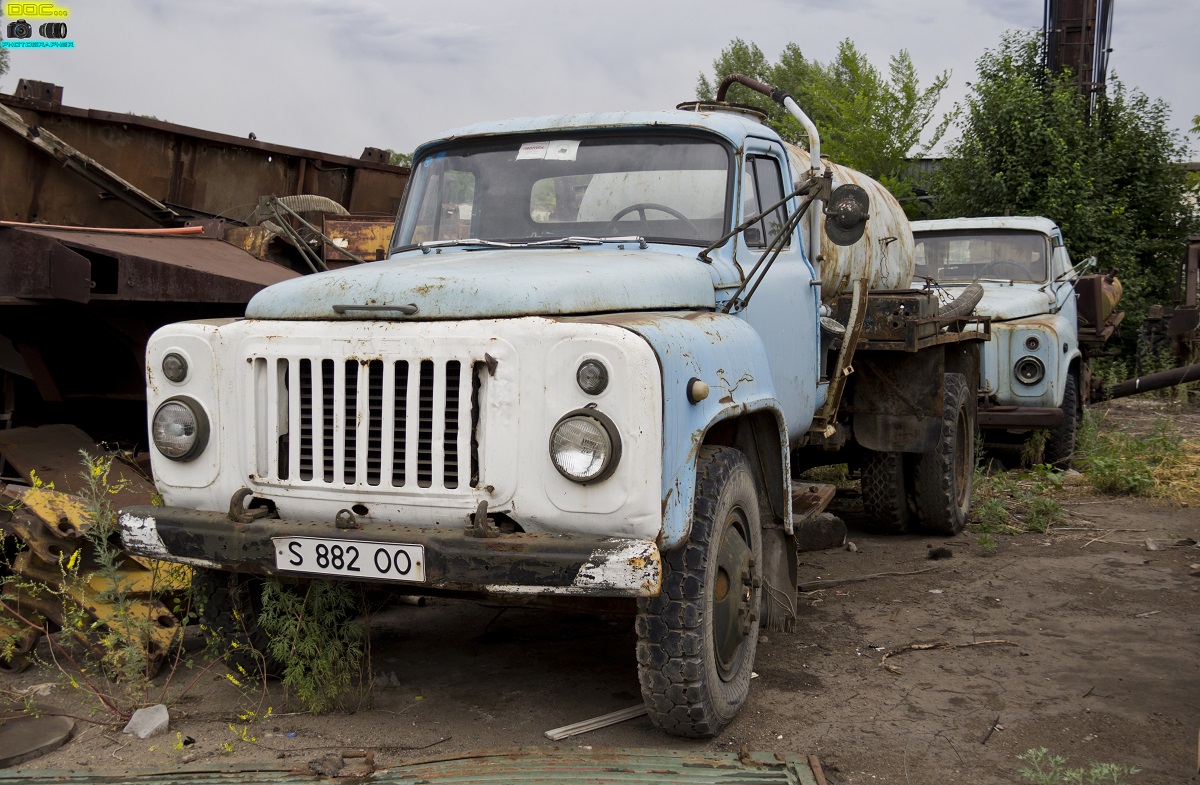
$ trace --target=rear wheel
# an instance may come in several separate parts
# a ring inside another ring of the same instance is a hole
[[[715,737],[737,714],[748,694],[759,629],[762,552],[758,488],[749,464],[742,452],[726,447],[706,447],[701,450],[697,472],[697,485],[691,534],[686,544],[664,554],[662,587],[659,596],[640,601],[636,624],[639,681],[650,719],[656,726],[673,735],[692,737]]]
[[[922,528],[938,534],[955,535],[962,531],[968,519],[974,472],[975,429],[974,406],[965,377],[957,373],[947,373],[944,382],[944,407],[939,439],[934,449],[919,456],[914,466],[913,487],[918,522]]]
[[[1044,449],[1044,459],[1046,463],[1062,469],[1071,468],[1074,453],[1076,448],[1078,428],[1082,413],[1077,381],[1073,372],[1069,372],[1066,378],[1062,408],[1064,417],[1061,426],[1050,431]]]
[[[868,527],[873,532],[879,534],[899,534],[908,530],[909,520],[908,495],[906,491],[906,477],[905,454],[897,452],[880,452],[872,450],[864,450],[860,472],[863,505]]]

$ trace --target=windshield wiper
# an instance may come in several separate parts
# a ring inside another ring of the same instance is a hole
[[[643,236],[603,237],[570,236],[562,238],[550,238],[542,240],[522,242],[510,242],[472,238],[456,240],[426,241],[418,245],[423,253],[428,253],[435,249],[449,247],[465,247],[469,250],[476,250],[482,248],[563,248],[578,247],[582,245],[598,245],[606,243],[637,243],[643,250],[649,245]]]
[[[563,238],[552,238],[528,243],[528,247],[554,247],[588,245],[595,245],[607,243],[636,243],[643,249],[649,247],[645,237],[637,236],[605,237],[571,236]]]
[[[470,239],[430,241],[422,242],[419,246],[423,253],[428,253],[432,250],[445,247],[455,247],[472,246],[487,247],[510,248],[523,247],[524,243],[508,243],[496,241],[471,238]]]

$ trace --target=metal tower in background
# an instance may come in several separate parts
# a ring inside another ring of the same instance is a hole
[[[1094,107],[1096,95],[1104,90],[1107,72],[1112,22],[1113,0],[1046,0],[1043,25],[1046,65],[1052,71],[1070,69],[1075,76],[1077,85],[1081,93],[1088,97],[1090,107]]]

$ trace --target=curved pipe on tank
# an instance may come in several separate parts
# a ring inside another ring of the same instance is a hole
[[[776,88],[744,75],[735,73],[724,78],[717,88],[716,102],[725,102],[728,88],[736,83],[762,94],[779,104],[800,123],[807,133],[809,140],[810,172],[815,176],[819,175],[820,149],[820,139],[818,130],[813,122],[786,91]],[[808,217],[809,225],[809,261],[817,270],[819,276],[819,258],[821,250],[821,223],[823,211],[823,203],[819,200],[815,200]]]

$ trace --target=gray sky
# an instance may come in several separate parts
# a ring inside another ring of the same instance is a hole
[[[66,105],[152,115],[168,121],[269,141],[358,157],[365,145],[408,151],[442,130],[480,120],[579,111],[666,108],[694,97],[697,78],[734,36],[756,42],[772,60],[787,43],[796,42],[808,57],[829,61],[839,41],[848,36],[881,68],[893,52],[907,47],[924,81],[944,69],[953,73],[940,109],[947,110],[965,95],[976,58],[1008,29],[1041,27],[1041,0],[860,0],[854,3],[807,0],[685,0],[580,2],[532,0],[465,0],[421,3],[380,0],[63,0],[74,50],[14,50],[0,90],[11,92],[21,76],[61,84]],[[1200,59],[1195,48],[1200,12],[1199,0],[1116,0],[1110,69],[1129,86],[1169,102],[1181,132],[1200,111]]]

